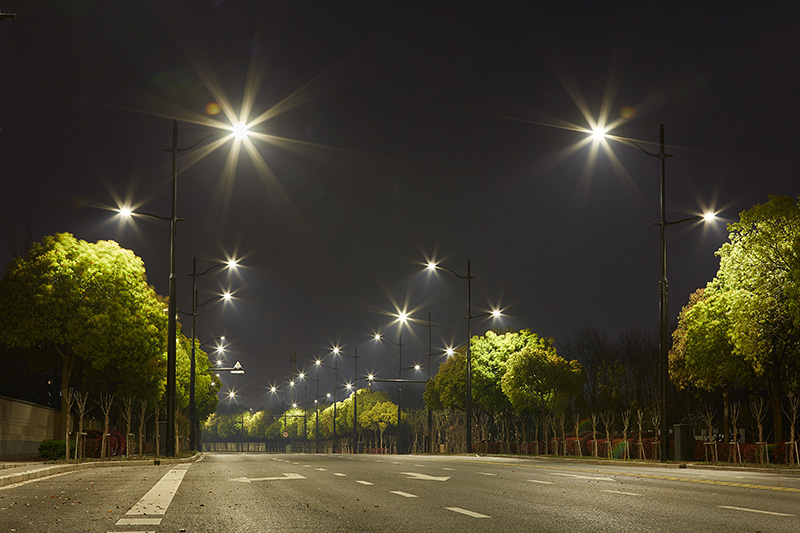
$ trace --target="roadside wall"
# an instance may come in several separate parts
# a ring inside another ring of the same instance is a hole
[[[64,439],[64,435],[59,435],[62,424],[60,411],[20,400],[12,399],[0,396],[0,455],[37,455],[40,441],[54,439]]]

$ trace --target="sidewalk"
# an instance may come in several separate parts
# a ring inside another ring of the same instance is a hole
[[[98,467],[125,466],[146,466],[155,464],[153,457],[146,459],[140,459],[105,461],[89,461],[77,463],[32,462],[8,461],[0,462],[0,488],[10,485],[61,473]],[[170,458],[159,458],[160,464],[167,465],[196,461],[202,454],[198,453],[191,457],[174,459]]]

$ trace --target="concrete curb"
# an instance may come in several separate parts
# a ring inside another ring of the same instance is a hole
[[[28,463],[21,465],[16,465],[0,470],[0,487],[6,487],[15,484],[63,473],[101,467],[154,466],[154,459],[127,461],[111,461],[62,464],[48,464]],[[191,457],[178,459],[159,458],[160,465],[168,465],[193,462],[201,458],[203,454],[198,453]],[[7,474],[2,470],[8,470]]]

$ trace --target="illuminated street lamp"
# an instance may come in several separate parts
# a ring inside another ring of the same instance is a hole
[[[358,380],[358,359],[357,346],[354,350],[354,354],[350,354],[348,351],[342,350],[338,347],[333,347],[333,353],[337,355],[341,353],[355,359],[354,376],[355,391],[354,398],[353,431],[353,453],[358,453],[358,446],[359,442],[358,437],[358,392],[357,386]],[[351,385],[347,383],[347,389],[351,390]]]
[[[660,457],[663,462],[669,460],[669,442],[668,353],[669,339],[667,261],[666,232],[667,226],[690,221],[704,220],[709,221],[716,217],[712,212],[675,221],[666,221],[665,172],[665,165],[666,159],[673,156],[665,152],[665,126],[661,123],[659,133],[659,152],[650,152],[634,141],[616,136],[609,136],[604,129],[596,128],[590,134],[595,141],[602,141],[607,138],[613,139],[636,148],[646,155],[660,159],[660,221],[655,223],[660,229],[660,257],[661,275],[658,286],[659,298],[659,390],[661,411],[660,424]]]
[[[324,366],[335,369],[334,370],[333,405],[334,409],[333,414],[333,442],[332,453],[336,454],[336,441],[337,437],[336,424],[336,413],[337,409],[336,392],[338,384],[338,360],[335,356],[338,354],[334,351],[334,363],[333,367],[325,363],[320,359],[315,359],[315,364],[317,368]],[[330,398],[331,396],[329,392],[325,395]]]
[[[179,153],[191,150],[198,146],[219,135],[220,131],[210,134],[202,138],[187,148],[178,148],[178,120],[173,120],[173,142],[171,147],[164,150],[172,154],[172,192],[170,226],[170,263],[168,309],[167,356],[166,408],[167,414],[166,432],[167,457],[175,457],[175,411],[176,389],[176,353],[177,313],[176,278],[175,271],[175,247],[177,224],[179,220],[177,216],[177,185],[178,169],[177,162]],[[241,126],[235,135],[241,134]]]
[[[398,341],[396,342],[388,338],[384,337],[379,333],[374,334],[375,340],[379,341],[384,340],[398,347],[398,399],[397,422],[397,452],[401,454],[401,433],[402,411],[401,407],[402,397],[402,345],[402,326],[406,321],[408,317],[405,313],[399,313],[398,318],[400,325],[398,329]]]
[[[196,365],[195,358],[196,349],[195,344],[196,335],[197,309],[214,300],[222,299],[227,302],[232,298],[230,293],[226,293],[219,297],[214,297],[201,304],[197,304],[197,277],[202,276],[214,270],[224,266],[228,268],[235,269],[237,265],[236,260],[230,260],[226,263],[220,263],[213,265],[202,272],[197,273],[197,262],[196,257],[193,257],[192,284],[192,310],[190,372],[189,395],[189,403],[190,411],[189,415],[190,423],[190,449],[197,450],[197,436],[199,433],[197,425],[196,412],[195,383],[196,379],[195,374],[195,369]]]
[[[466,275],[461,274],[445,266],[439,265],[432,261],[427,262],[427,270],[431,272],[441,269],[446,271],[458,278],[466,280],[467,288],[467,304],[466,302],[467,313],[465,317],[467,324],[466,359],[466,416],[467,424],[466,431],[466,447],[467,453],[471,453],[472,435],[472,398],[471,357],[471,320],[477,318],[488,316],[492,316],[496,318],[501,317],[501,312],[498,310],[473,316],[471,308],[471,281],[475,278],[471,275],[470,260],[468,259],[466,265]]]

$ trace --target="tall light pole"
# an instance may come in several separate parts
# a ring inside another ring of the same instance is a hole
[[[197,309],[212,301],[220,298],[218,297],[212,298],[201,304],[197,304],[197,277],[204,275],[218,268],[225,266],[229,268],[236,268],[236,260],[231,260],[226,263],[221,263],[213,265],[202,272],[197,273],[197,258],[193,256],[192,283],[192,310],[190,372],[189,381],[189,388],[190,450],[197,450],[197,436],[196,397],[195,393],[196,381],[196,362],[195,358],[196,354],[196,326],[198,314]],[[225,293],[221,298],[226,301],[230,301],[231,297],[230,293]]]
[[[666,230],[667,226],[693,221],[704,220],[708,221],[716,218],[713,213],[690,217],[675,221],[666,221],[666,214],[665,162],[673,155],[665,153],[665,133],[664,124],[660,124],[659,131],[659,152],[651,152],[645,149],[638,143],[629,139],[607,135],[604,130],[597,129],[591,134],[597,141],[608,137],[636,148],[646,155],[660,159],[660,220],[655,223],[660,229],[660,277],[658,285],[659,303],[659,400],[661,413],[659,430],[660,436],[659,453],[662,461],[669,461],[669,393],[668,365],[669,349],[668,298]]]
[[[383,336],[379,333],[375,333],[374,338],[379,341],[384,340],[398,347],[398,376],[397,380],[398,388],[397,432],[397,454],[401,453],[401,433],[402,411],[401,405],[402,403],[402,349],[403,345],[402,340],[402,325],[407,321],[407,316],[405,313],[401,313],[398,317],[400,323],[398,335],[398,341],[393,341]]]
[[[354,355],[337,347],[334,347],[333,352],[337,355],[341,353],[355,359],[354,376],[354,385],[355,389],[354,396],[353,433],[353,453],[358,453],[358,441],[359,443],[358,434],[358,388],[357,384],[358,382],[358,357],[357,346],[354,350]]]
[[[465,403],[466,417],[466,449],[467,453],[471,453],[472,436],[472,404],[471,371],[471,322],[472,318],[471,309],[471,282],[473,278],[471,274],[470,260],[468,259],[466,265],[466,275],[463,275],[447,267],[430,262],[428,263],[427,268],[430,272],[440,268],[461,279],[466,280],[467,291],[466,312],[467,330],[466,353],[466,399]]]
[[[189,147],[183,148],[178,148],[178,121],[174,119],[173,124],[172,146],[164,150],[172,154],[172,187],[170,226],[170,260],[168,310],[166,400],[167,407],[166,436],[166,449],[168,457],[175,457],[175,410],[176,388],[176,346],[177,324],[176,279],[175,270],[175,251],[177,223],[180,219],[177,216],[177,195],[178,171],[177,162],[179,153],[191,150],[212,138],[220,135],[220,132],[214,132],[202,138]],[[238,124],[233,127],[233,135],[238,138],[242,138],[246,133],[246,127],[242,124]]]

